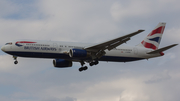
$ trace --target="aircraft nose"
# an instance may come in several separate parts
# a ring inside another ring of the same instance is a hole
[[[1,49],[3,51],[5,51],[5,46],[2,46]]]

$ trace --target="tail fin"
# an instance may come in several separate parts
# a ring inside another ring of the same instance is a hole
[[[137,46],[143,46],[141,47],[149,48],[155,50],[157,50],[159,46],[162,36],[163,33],[165,28],[166,23],[164,23],[160,22],[154,29],[153,31],[152,29],[152,32],[148,34],[148,36]]]

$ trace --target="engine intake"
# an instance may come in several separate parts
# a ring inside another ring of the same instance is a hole
[[[53,59],[53,63],[54,67],[61,68],[72,67],[72,61],[65,60],[61,59],[55,59],[54,61]]]
[[[70,57],[79,58],[83,58],[88,56],[88,52],[86,50],[82,49],[70,49],[69,54]]]

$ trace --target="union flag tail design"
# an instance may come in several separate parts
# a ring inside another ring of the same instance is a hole
[[[160,23],[154,28],[156,29],[152,30],[152,32],[148,34],[148,36],[137,46],[144,46],[145,48],[149,48],[155,50],[157,50],[161,40],[163,32],[164,32],[165,27],[166,23]]]

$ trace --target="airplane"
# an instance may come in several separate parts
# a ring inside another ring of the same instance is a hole
[[[140,60],[153,58],[156,57],[163,56],[164,54],[163,52],[179,44],[174,44],[158,49],[165,27],[166,23],[162,22],[160,22],[148,35],[142,42],[135,46],[122,46],[123,43],[125,43],[130,40],[131,37],[136,35],[144,31],[145,30],[139,30],[134,32],[114,39],[97,44],[78,43],[72,42],[51,41],[33,40],[20,40],[7,43],[3,46],[2,45],[1,50],[8,54],[12,55],[14,59],[14,64],[18,64],[17,57],[39,58],[44,58],[53,59],[53,63],[54,67],[61,68],[73,67],[72,66],[74,61],[75,62],[80,62],[81,66],[79,69],[80,72],[88,69],[88,67],[83,65],[88,62],[90,66],[96,65],[100,62],[98,61],[119,62],[127,62]]]

